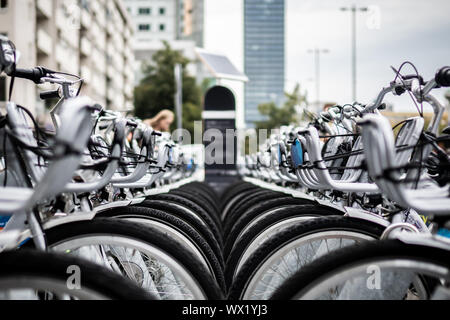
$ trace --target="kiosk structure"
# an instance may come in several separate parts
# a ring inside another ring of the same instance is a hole
[[[219,85],[214,86],[207,91],[204,98],[204,110],[202,116],[203,120],[205,153],[205,178],[208,183],[216,189],[219,193],[231,183],[238,179],[237,166],[237,138],[235,134],[236,130],[236,99],[234,93],[228,88],[220,84],[222,79],[243,82],[247,82],[248,78],[236,68],[226,56],[206,51],[202,49],[196,49],[199,59]]]

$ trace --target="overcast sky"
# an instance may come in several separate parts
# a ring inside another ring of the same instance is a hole
[[[339,103],[351,103],[351,24],[350,13],[338,10],[343,6],[349,6],[355,2],[360,6],[368,6],[375,9],[366,13],[358,13],[357,33],[358,45],[358,101],[365,103],[371,101],[383,86],[387,86],[394,77],[389,65],[397,67],[405,60],[413,62],[425,79],[431,78],[439,67],[450,64],[450,0],[360,0],[356,1],[340,0],[286,0],[286,89],[291,90],[297,81],[308,91],[311,101],[315,100],[315,73],[313,56],[307,53],[308,49],[316,47],[329,49],[330,53],[321,56],[321,100]],[[224,53],[243,71],[243,0],[205,0],[205,48]],[[401,98],[388,98],[399,111],[415,111],[406,96]],[[440,88],[438,95],[441,101],[445,101],[443,97],[445,90]],[[375,10],[379,10],[380,16],[378,30]]]

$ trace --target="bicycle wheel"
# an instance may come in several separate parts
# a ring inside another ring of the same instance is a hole
[[[138,300],[155,299],[155,297],[141,288],[131,281],[107,269],[85,260],[67,255],[22,249],[10,252],[1,252],[0,257],[0,300],[30,300],[69,299],[92,300],[114,299],[123,300]],[[70,276],[76,276],[80,275],[78,279],[74,278],[72,283]]]
[[[124,207],[122,208],[115,208],[102,212],[95,217],[98,218],[103,217],[114,218],[118,218],[153,226],[168,233],[173,237],[177,239],[182,243],[186,245],[186,250],[189,250],[202,261],[204,262],[205,266],[209,269],[223,291],[225,288],[223,269],[223,259],[219,261],[215,254],[207,242],[190,224],[175,216],[166,212],[149,208],[135,207]]]
[[[230,284],[237,271],[251,255],[255,251],[270,237],[295,224],[315,218],[333,215],[336,215],[336,211],[318,206],[302,205],[297,206],[291,206],[278,209],[272,210],[262,215],[253,221],[244,228],[236,239],[235,243],[231,246],[226,265],[227,275],[226,282]]]
[[[246,183],[240,183],[234,184],[227,188],[224,192],[221,197],[221,212],[227,211],[226,210],[226,206],[230,205],[230,201],[231,203],[235,197],[244,192],[250,190],[260,190],[261,188],[249,183],[244,182]],[[224,217],[222,215],[222,221]]]
[[[361,242],[377,239],[385,229],[381,226],[364,220],[337,216],[313,219],[309,221],[301,221],[282,231],[265,241],[245,262],[237,272],[229,292],[229,298],[249,300],[260,299],[268,299],[278,287],[282,285],[287,278],[314,260],[337,249]]]
[[[229,234],[229,238],[226,242],[224,248],[224,256],[228,259],[231,252],[236,246],[239,241],[241,245],[246,245],[250,243],[254,237],[259,237],[265,230],[270,228],[272,232],[280,231],[283,227],[288,226],[290,222],[298,217],[302,220],[308,218],[333,215],[338,215],[338,211],[331,208],[319,205],[301,204],[299,205],[284,205],[274,209],[271,209],[255,216],[246,217],[245,215],[237,221],[235,226],[231,230]],[[242,237],[244,241],[240,241]]]
[[[222,247],[223,243],[223,240],[219,225],[215,222],[210,213],[209,213],[193,202],[187,199],[177,195],[171,194],[160,194],[158,195],[152,196],[145,198],[148,200],[160,200],[169,202],[177,204],[185,207],[189,209],[202,219],[206,223],[218,242]]]
[[[397,240],[385,240],[372,243],[367,243],[342,249],[315,261],[290,278],[273,294],[272,299],[305,299],[309,300],[318,299],[396,300],[401,299],[439,299],[439,291],[444,283],[450,283],[450,267],[449,250],[417,244],[406,244]]]
[[[196,189],[191,187],[192,188],[182,188],[170,191],[170,193],[184,195],[190,199],[196,200],[196,203],[203,206],[203,208],[209,212],[214,213],[214,218],[219,218],[219,201],[210,196],[209,194],[200,189]]]
[[[172,238],[167,233],[156,228],[118,219],[100,218],[89,221],[84,221],[65,224],[46,230],[48,245],[52,250],[65,252],[84,257],[117,271],[132,279],[144,288],[162,299],[222,299],[222,294],[215,280],[201,261],[187,250],[184,245]]]
[[[208,196],[204,194],[192,191],[182,190],[173,190],[169,194],[177,195],[187,199],[188,200],[193,202],[199,206],[208,213],[215,223],[221,231],[221,224],[218,212],[218,210],[212,202],[212,200],[208,198]]]
[[[240,203],[244,201],[256,193],[260,192],[262,188],[258,188],[252,187],[251,188],[247,188],[224,201],[222,206],[221,219],[225,224],[228,219],[228,216],[230,211]]]
[[[237,201],[233,205],[229,207],[228,211],[223,212],[225,222],[234,216],[240,216],[246,211],[253,206],[265,201],[272,199],[284,197],[287,195],[282,193],[261,189],[254,192],[243,198],[241,198]]]
[[[213,199],[215,203],[219,204],[220,202],[219,196],[218,195],[212,187],[208,184],[204,182],[193,182],[191,183],[180,187],[181,190],[186,189],[193,189],[198,190],[200,189],[207,194]]]
[[[207,223],[198,215],[191,209],[176,203],[170,203],[166,201],[160,200],[147,200],[133,206],[134,207],[138,207],[151,208],[164,211],[176,216],[187,222],[197,230],[208,243],[213,250],[223,266],[222,248],[216,237],[212,232]]]
[[[251,186],[255,186],[243,180],[238,180],[240,181],[237,181],[228,186],[225,190],[223,190],[219,197],[222,200],[226,198],[231,195],[231,193],[235,192],[236,189],[239,188],[244,185]]]
[[[226,241],[233,241],[236,236],[236,232],[240,232],[244,227],[254,219],[266,212],[273,210],[278,209],[282,207],[294,205],[305,205],[309,204],[314,205],[319,205],[306,199],[296,198],[288,196],[285,197],[277,198],[265,201],[262,202],[253,206],[245,212],[240,216],[235,215],[230,217],[226,222],[224,228],[224,234],[228,235]]]

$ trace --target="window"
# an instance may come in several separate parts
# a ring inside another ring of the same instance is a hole
[[[8,0],[0,0],[0,9],[6,9],[8,6]]]
[[[81,7],[87,11],[90,12],[89,1],[87,0],[81,0]]]
[[[141,31],[150,31],[151,29],[151,28],[150,24],[139,24],[138,26],[138,30]]]
[[[0,77],[0,101],[6,101],[6,90],[7,92],[6,83],[6,78],[4,77]]]
[[[160,24],[159,26],[159,30],[161,31],[165,31],[165,25],[164,24]]]
[[[150,15],[151,13],[151,8],[139,8],[138,12],[140,16],[141,15]]]
[[[161,15],[165,15],[165,11],[166,12],[164,7],[160,7],[162,8],[159,8],[159,14]]]

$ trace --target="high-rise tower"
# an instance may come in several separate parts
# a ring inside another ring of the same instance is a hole
[[[258,104],[272,101],[280,105],[284,99],[285,69],[285,0],[244,0],[244,64],[245,74],[249,77],[249,81],[246,85],[245,90],[245,120],[247,125],[251,127],[254,121],[264,120],[258,111]]]

